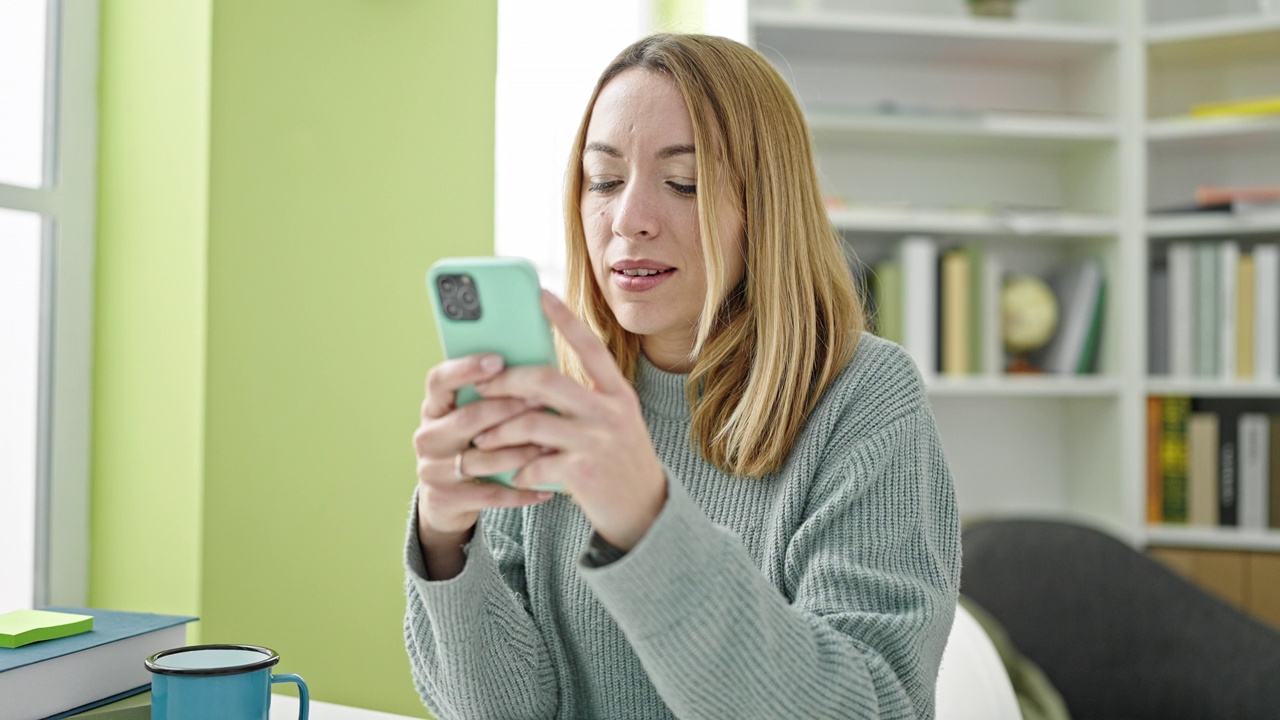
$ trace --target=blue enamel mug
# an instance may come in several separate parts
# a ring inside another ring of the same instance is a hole
[[[309,690],[302,678],[294,674],[272,675],[271,670],[279,661],[279,655],[270,649],[247,645],[199,645],[164,650],[149,657],[144,664],[152,674],[151,720],[268,720],[272,685],[282,683],[295,683],[299,690],[299,720],[308,720]]]

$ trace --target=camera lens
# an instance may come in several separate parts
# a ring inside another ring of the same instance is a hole
[[[466,306],[471,306],[475,305],[477,300],[476,295],[473,289],[469,287],[464,287],[459,294],[459,300]]]
[[[444,309],[446,316],[452,319],[458,319],[463,315],[462,310],[456,303],[450,302],[445,302]]]
[[[452,295],[456,290],[457,284],[452,276],[443,276],[439,278],[438,283],[439,288],[442,294],[447,295]]]

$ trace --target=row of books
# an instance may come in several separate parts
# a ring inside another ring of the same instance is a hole
[[[146,658],[162,650],[186,645],[186,624],[196,618],[157,614],[73,608],[45,608],[52,611],[92,616],[92,630],[68,636],[34,642],[16,647],[0,647],[0,717],[9,720],[49,720],[84,716],[105,720],[121,720],[140,716],[150,705],[138,697],[150,689],[151,675],[144,665]]]
[[[1150,396],[1147,405],[1147,517],[1149,522],[1218,527],[1237,527],[1254,530],[1280,529],[1280,402],[1274,399],[1196,398],[1181,396]]]
[[[1211,242],[1178,241],[1169,245],[1166,261],[1153,266],[1149,284],[1149,372],[1154,375],[1268,381],[1280,379],[1280,259],[1280,245],[1263,242],[1246,249],[1234,239]]]
[[[874,265],[862,283],[869,289],[873,332],[902,346],[910,353],[925,376],[937,373],[950,377],[1002,374],[1007,371],[1008,357],[1004,343],[1002,293],[1010,277],[998,253],[976,242],[942,249],[936,237],[915,235],[902,238],[890,255]],[[1058,319],[1056,330],[1045,346],[1035,353],[1034,366],[1048,373],[1081,374],[1095,371],[1105,289],[1104,273],[1098,260],[1089,259],[1060,265],[1046,280],[1056,300]]]

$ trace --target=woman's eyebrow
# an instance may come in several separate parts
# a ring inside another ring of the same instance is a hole
[[[695,147],[691,144],[680,144],[666,147],[658,151],[656,157],[660,159],[668,159],[679,155],[688,154],[696,154]]]
[[[615,158],[621,158],[622,154],[618,149],[608,144],[597,142],[593,142],[586,145],[583,152],[600,152]]]

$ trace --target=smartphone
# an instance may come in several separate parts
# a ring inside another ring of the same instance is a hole
[[[496,353],[502,356],[507,367],[538,365],[558,366],[550,326],[541,308],[540,285],[536,271],[529,262],[518,258],[490,257],[441,259],[432,265],[427,276],[427,284],[442,347],[447,358],[486,353]],[[480,398],[472,385],[458,390],[456,404],[460,407]],[[512,486],[516,472],[512,471],[479,479]],[[537,489],[560,491],[561,486],[538,487]]]

